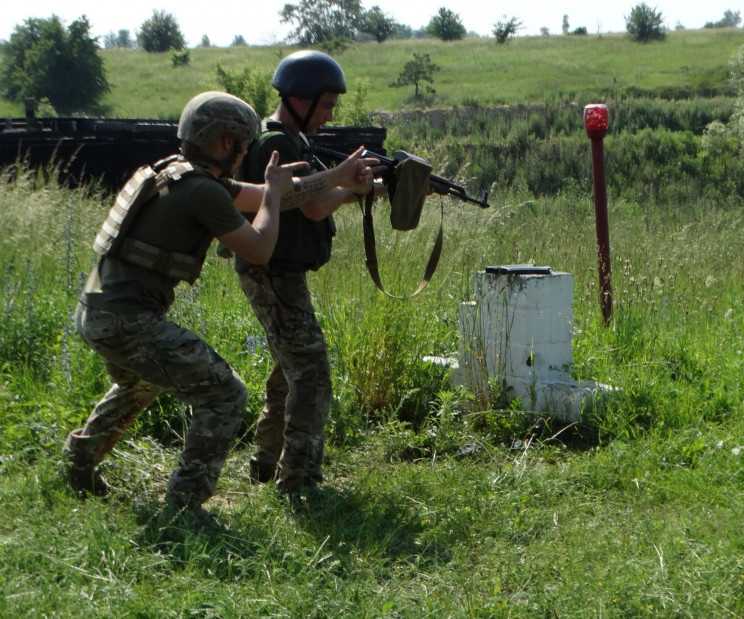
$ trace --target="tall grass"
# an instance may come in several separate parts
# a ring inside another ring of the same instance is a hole
[[[59,450],[66,432],[80,423],[108,383],[101,363],[71,332],[70,319],[78,291],[94,257],[89,243],[108,206],[95,189],[61,190],[28,174],[1,185],[0,262],[3,266],[0,453],[3,559],[0,611],[3,615],[96,616],[420,616],[721,616],[742,614],[742,537],[736,526],[744,427],[741,421],[743,332],[742,269],[736,260],[743,236],[738,210],[710,204],[649,204],[619,200],[610,209],[615,314],[611,328],[603,327],[598,298],[593,213],[590,196],[576,194],[537,199],[526,194],[502,192],[487,211],[449,201],[445,205],[445,249],[439,268],[427,291],[409,302],[394,301],[378,293],[364,270],[360,213],[352,204],[341,210],[333,262],[311,277],[318,312],[329,342],[335,380],[326,487],[305,506],[285,506],[271,489],[247,484],[248,444],[240,444],[229,461],[218,496],[209,504],[222,528],[204,530],[164,525],[159,519],[159,498],[188,420],[188,411],[161,397],[104,464],[104,472],[122,492],[112,503],[75,502],[58,472]],[[574,274],[574,375],[618,386],[617,396],[577,427],[561,429],[523,419],[517,411],[475,402],[448,384],[446,369],[423,361],[425,355],[449,356],[457,349],[457,306],[471,295],[474,272],[490,264],[532,261]],[[212,342],[246,380],[253,395],[244,425],[248,431],[259,410],[270,356],[228,264],[211,256],[199,286],[181,289],[173,315]],[[431,197],[420,229],[405,235],[388,230],[385,201],[376,204],[380,266],[384,282],[393,292],[408,293],[417,284],[439,221],[439,204]]]
[[[242,440],[227,463],[217,496],[206,506],[217,515],[217,526],[205,529],[162,521],[160,498],[189,420],[189,410],[162,396],[126,435],[102,469],[119,492],[108,502],[75,500],[60,474],[60,448],[68,430],[79,425],[109,383],[101,361],[80,342],[70,324],[76,297],[95,258],[90,243],[111,199],[96,187],[58,188],[53,170],[40,174],[13,167],[0,182],[0,476],[0,616],[101,617],[732,617],[744,615],[744,538],[740,530],[742,502],[744,328],[741,200],[733,186],[703,182],[705,166],[726,166],[692,153],[700,138],[696,119],[730,114],[725,98],[691,102],[649,99],[653,115],[628,94],[616,97],[624,129],[607,138],[614,313],[605,327],[599,305],[595,228],[586,139],[565,100],[547,108],[549,121],[527,108],[501,125],[481,110],[463,126],[453,119],[440,129],[423,122],[394,125],[389,143],[436,159],[452,175],[475,185],[487,167],[494,176],[489,211],[446,199],[444,251],[436,275],[421,296],[401,303],[377,292],[364,267],[361,215],[353,204],[340,209],[332,262],[309,278],[319,316],[328,340],[335,384],[323,485],[320,494],[292,506],[277,499],[273,487],[248,483],[249,432],[262,405],[261,393],[271,363],[265,341],[227,262],[211,255],[196,287],[181,286],[172,316],[211,342],[244,378],[251,392]],[[488,265],[528,262],[548,265],[574,275],[574,377],[616,386],[615,394],[575,426],[529,417],[499,398],[480,399],[450,384],[447,368],[424,360],[426,356],[450,357],[458,348],[458,305],[472,296],[474,273]],[[396,294],[407,294],[417,285],[439,224],[439,200],[429,197],[420,228],[410,233],[393,233],[387,224],[387,201],[375,205],[382,282]],[[678,38],[702,58],[708,53],[706,32]],[[509,56],[545,45],[544,39],[516,40],[504,53]],[[542,193],[534,188],[551,180],[558,184]],[[605,36],[597,45],[626,45]],[[560,40],[581,50],[584,40]],[[636,156],[638,165],[617,170]],[[646,47],[652,57],[665,46]]]

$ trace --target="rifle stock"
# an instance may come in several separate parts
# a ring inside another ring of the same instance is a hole
[[[463,201],[472,203],[484,208],[489,208],[488,197],[488,192],[484,192],[482,197],[478,199],[468,195],[464,188],[445,178],[438,175],[432,174],[429,181],[430,189],[434,192],[443,195],[447,195],[458,198]],[[386,166],[387,170],[382,180],[387,184],[387,177],[398,162],[410,155],[404,151],[396,151],[396,159],[391,159],[373,152],[365,150],[361,157],[379,159],[381,165]],[[313,149],[315,154],[327,157],[337,162],[343,161],[348,155],[338,151],[320,146],[314,144]]]

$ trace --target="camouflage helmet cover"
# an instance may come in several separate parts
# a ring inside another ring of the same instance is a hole
[[[272,85],[282,97],[291,96],[307,99],[313,99],[325,92],[345,94],[347,89],[344,73],[340,66],[333,58],[326,54],[318,51],[304,50],[289,55],[280,62],[273,75]]]
[[[259,137],[261,129],[261,122],[256,112],[244,101],[237,97],[223,92],[213,91],[208,91],[195,96],[185,106],[180,118],[178,128],[178,138],[202,149],[209,147],[217,138],[228,136],[244,141],[251,142]]]

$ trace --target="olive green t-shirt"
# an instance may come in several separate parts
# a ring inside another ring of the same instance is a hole
[[[207,237],[212,238],[234,231],[243,225],[245,220],[233,203],[241,188],[234,180],[204,176],[188,176],[170,185],[166,193],[152,199],[141,207],[128,233],[131,237],[165,250],[194,255],[202,248]],[[174,289],[179,280],[140,267],[113,256],[105,256],[98,262],[80,299],[95,308],[116,313],[137,313],[145,311],[165,312],[175,300]]]

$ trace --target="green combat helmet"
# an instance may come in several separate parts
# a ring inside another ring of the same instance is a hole
[[[346,82],[344,73],[340,66],[333,58],[326,54],[318,51],[304,50],[289,55],[280,62],[273,75],[272,85],[278,92],[288,110],[303,132],[307,131],[307,125],[323,93],[328,92],[343,94],[347,92]],[[289,97],[295,97],[312,100],[312,104],[305,118],[301,118],[289,101]]]
[[[260,119],[252,107],[239,98],[226,93],[214,91],[208,91],[195,96],[187,103],[180,117],[177,134],[178,138],[201,149],[207,148],[217,139],[226,135],[242,141],[254,141],[260,134]]]
[[[182,142],[181,152],[187,158],[205,161],[221,168],[223,176],[231,176],[233,165],[242,151],[242,142],[253,142],[261,133],[261,123],[257,113],[244,101],[230,94],[214,91],[208,91],[195,96],[187,103],[180,117],[177,136]],[[225,161],[218,161],[204,152],[219,138],[224,136],[232,137],[236,139],[233,151]]]

